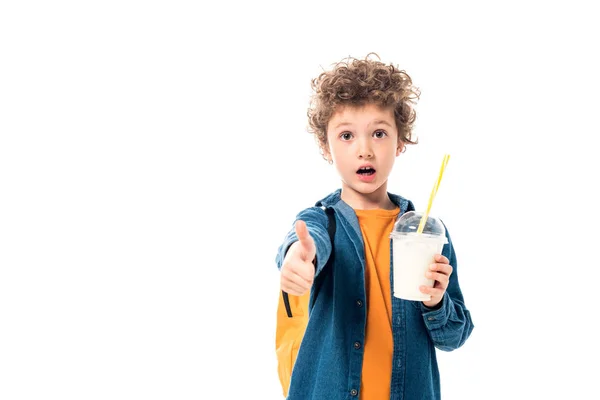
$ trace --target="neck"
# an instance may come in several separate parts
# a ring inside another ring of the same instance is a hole
[[[343,183],[342,185],[341,198],[347,204],[354,209],[379,209],[392,210],[397,207],[390,199],[387,192],[387,180],[385,183],[373,192],[369,193],[362,193],[355,190]]]

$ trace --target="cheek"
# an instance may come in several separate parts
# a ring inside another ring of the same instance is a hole
[[[343,143],[335,142],[330,142],[328,148],[332,155],[335,154],[336,158],[343,158],[345,154],[347,151],[347,147],[342,144]]]
[[[333,139],[328,137],[327,139],[327,143],[324,148],[327,153],[332,154],[335,152],[335,143],[331,140]]]

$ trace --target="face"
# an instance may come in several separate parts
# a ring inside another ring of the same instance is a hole
[[[347,195],[354,197],[367,196],[381,192],[387,195],[387,180],[396,158],[401,152],[403,148],[403,143],[398,144],[398,133],[392,108],[384,109],[372,104],[358,107],[346,106],[337,111],[329,121],[327,128],[328,147],[324,152],[327,159],[332,160],[342,180],[342,192],[346,191]]]

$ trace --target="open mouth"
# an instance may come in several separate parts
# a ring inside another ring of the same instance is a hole
[[[360,175],[364,176],[368,176],[372,175],[377,171],[371,167],[362,167],[356,172]]]

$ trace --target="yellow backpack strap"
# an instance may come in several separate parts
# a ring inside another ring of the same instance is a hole
[[[328,261],[324,269],[323,273],[329,270],[331,268],[327,268],[327,264],[331,264],[333,257],[334,252],[333,248],[336,226],[335,214],[333,208],[327,207],[325,211],[328,218],[328,224],[327,228],[331,243],[331,253]],[[282,294],[287,316],[291,319],[293,317],[289,299],[288,293],[282,290]]]

